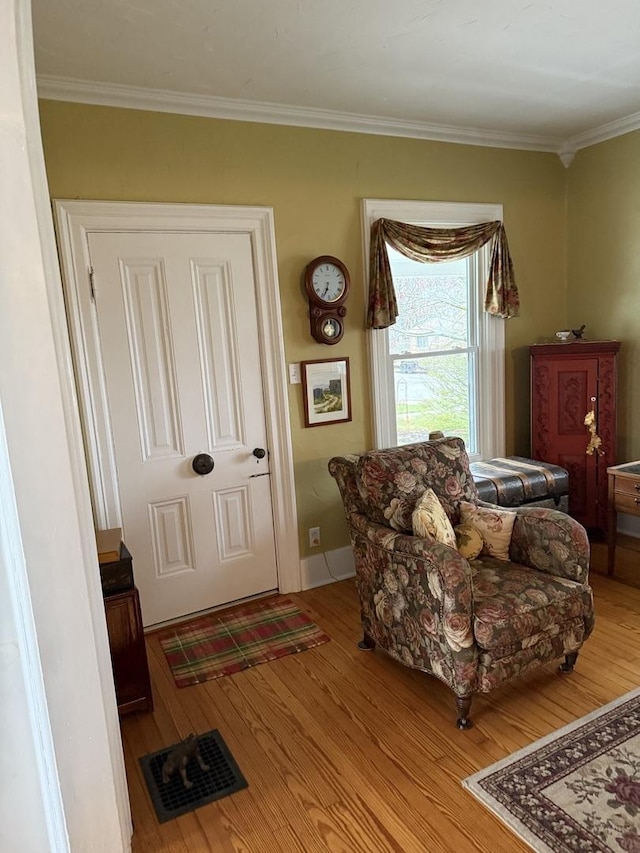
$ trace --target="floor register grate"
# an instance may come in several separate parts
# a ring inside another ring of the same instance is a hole
[[[209,766],[208,771],[203,771],[195,759],[189,762],[187,768],[187,776],[193,787],[186,789],[179,773],[175,773],[166,784],[162,780],[162,768],[168,754],[176,744],[139,758],[147,786],[160,824],[249,786],[218,730],[214,730],[198,737],[200,753],[205,764]]]

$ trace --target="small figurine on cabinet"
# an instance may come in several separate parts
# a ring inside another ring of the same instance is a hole
[[[586,327],[586,324],[583,324],[580,328],[574,329],[571,330],[573,335],[576,339],[582,339],[584,331]]]
[[[195,733],[191,733],[188,737],[171,749],[162,767],[162,780],[165,785],[175,773],[179,772],[185,788],[190,789],[194,784],[187,778],[186,769],[188,763],[191,759],[195,758],[201,770],[206,771],[210,769],[202,758],[199,747],[198,738]]]

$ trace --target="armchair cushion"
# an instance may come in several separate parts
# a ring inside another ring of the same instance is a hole
[[[459,522],[458,504],[460,500],[477,501],[478,492],[469,468],[469,461],[462,439],[453,437],[443,439],[384,450],[373,450],[359,456],[356,466],[356,483],[367,517],[372,521],[406,533],[412,532],[412,515],[418,501],[428,488],[433,488],[453,525]]]
[[[482,553],[503,561],[509,561],[509,549],[516,515],[514,511],[501,510],[496,507],[482,507],[463,501],[460,505],[461,519],[463,523],[469,524],[476,528],[482,537],[483,543]]]
[[[484,545],[482,536],[478,530],[472,524],[462,523],[455,527],[454,531],[456,538],[456,546],[459,553],[467,560],[473,560],[480,555]]]
[[[499,657],[506,657],[523,648],[536,645],[546,636],[551,637],[571,625],[577,643],[582,642],[584,631],[584,614],[591,611],[591,590],[582,584],[564,578],[552,577],[545,573],[513,563],[505,563],[488,557],[477,562],[473,578],[474,608],[474,636],[481,649],[499,650]]]
[[[433,489],[428,488],[418,502],[412,514],[412,525],[414,534],[422,538],[431,538],[437,541],[455,548],[456,544],[456,537],[450,521]]]

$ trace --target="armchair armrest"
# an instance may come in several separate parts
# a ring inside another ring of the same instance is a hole
[[[439,542],[401,533],[371,521],[361,514],[353,514],[350,518],[357,573],[366,569],[367,575],[372,571],[380,577],[387,588],[397,585],[403,596],[408,613],[421,623],[435,641],[446,646],[449,653],[459,653],[472,647],[474,642],[473,634],[471,566],[455,549]],[[359,578],[359,584],[372,580],[369,575],[366,580]],[[360,548],[366,548],[366,555],[359,555]],[[372,561],[372,551],[378,552]]]
[[[580,583],[587,583],[590,557],[590,547],[586,531],[582,525],[568,515],[556,509],[533,508],[518,508],[510,545],[510,556],[512,560],[558,577],[564,577]]]
[[[401,533],[387,526],[373,522],[361,514],[355,513],[350,517],[349,522],[356,531],[367,538],[370,543],[378,546],[390,553],[403,554],[426,562],[424,567],[421,562],[416,564],[416,569],[424,572],[427,567],[439,572],[443,563],[449,566],[456,565],[471,582],[471,567],[466,559],[462,557],[456,549],[430,538],[424,538],[408,534]]]

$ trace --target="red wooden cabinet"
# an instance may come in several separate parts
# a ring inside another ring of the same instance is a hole
[[[569,471],[569,513],[586,527],[607,530],[608,503],[607,498],[607,467],[616,464],[616,398],[618,341],[578,341],[532,345],[530,349],[531,377],[531,454],[533,458],[557,464]],[[601,453],[586,454],[590,433],[584,422],[586,414],[594,409],[596,430],[602,440]]]

